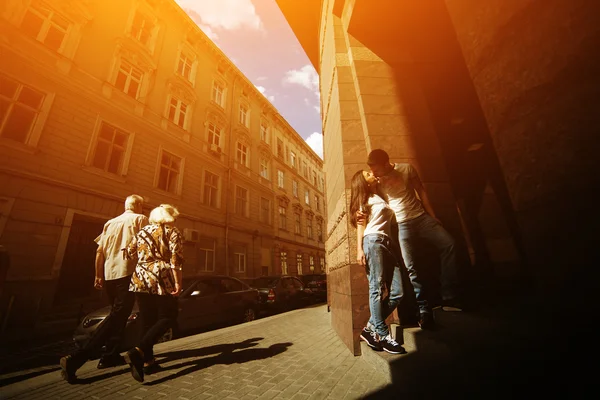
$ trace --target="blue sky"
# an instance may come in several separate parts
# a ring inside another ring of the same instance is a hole
[[[263,94],[267,97],[290,124],[322,158],[323,153],[318,84],[318,76],[294,35],[274,0],[175,0]]]

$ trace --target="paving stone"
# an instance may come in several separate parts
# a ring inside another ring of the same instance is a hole
[[[127,367],[102,372],[95,368],[96,362],[89,362],[78,371],[78,377],[88,384],[82,385],[69,385],[60,378],[59,372],[55,371],[3,387],[3,396],[18,399],[57,399],[64,400],[85,398],[96,399],[172,399],[187,400],[222,399],[297,399],[350,398],[364,394],[369,389],[377,390],[385,384],[385,380],[376,378],[373,368],[358,357],[353,357],[331,328],[329,316],[324,306],[294,311],[244,324],[188,337],[156,345],[155,352],[164,370],[148,377],[143,385],[133,380]],[[256,346],[236,350],[223,356],[218,350],[220,346],[242,342],[252,337]],[[283,343],[293,343],[282,352],[270,355],[271,346]],[[194,354],[194,350],[201,355],[175,359],[177,353]],[[237,353],[242,357],[238,362],[235,357]]]

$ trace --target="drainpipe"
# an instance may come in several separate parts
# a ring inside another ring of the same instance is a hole
[[[225,275],[230,276],[229,269],[229,235],[230,213],[230,209],[229,205],[230,201],[230,189],[232,169],[232,160],[234,152],[231,145],[232,141],[233,133],[232,129],[233,125],[234,111],[234,96],[237,78],[239,77],[237,73],[234,78],[231,94],[231,109],[230,114],[228,142],[227,177],[225,204],[225,211],[226,215],[225,226]]]

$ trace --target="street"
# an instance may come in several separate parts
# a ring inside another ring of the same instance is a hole
[[[330,317],[325,304],[281,314],[156,345],[156,354],[162,368],[158,373],[148,376],[142,385],[132,379],[127,366],[101,371],[96,369],[96,361],[91,361],[78,370],[78,383],[72,386],[61,379],[57,365],[49,361],[64,349],[59,342],[46,348],[47,360],[33,368],[1,375],[2,399],[103,398],[151,398],[162,397],[171,399],[236,398],[292,398],[296,399],[319,398],[359,398],[386,385],[385,378],[362,359],[352,355],[331,328]]]

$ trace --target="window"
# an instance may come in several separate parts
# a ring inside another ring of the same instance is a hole
[[[163,150],[161,157],[160,167],[157,187],[162,190],[172,193],[177,193],[179,184],[179,179],[182,161],[182,159],[168,152]]]
[[[246,270],[246,256],[245,252],[241,252],[238,250],[239,251],[234,251],[233,257],[234,265],[234,271],[237,273],[244,273]],[[241,288],[237,290],[242,290]],[[226,291],[230,291],[232,290],[228,290]]]
[[[249,110],[248,106],[244,104],[240,104],[239,111],[239,123],[244,126],[247,127],[249,126]]]
[[[222,289],[226,292],[233,292],[245,290],[247,288],[245,284],[236,279],[228,278],[224,278],[220,281]],[[243,253],[244,259],[244,270],[240,271],[235,271],[238,272],[244,272],[245,268],[245,253]]]
[[[320,179],[320,187],[321,191],[324,191],[324,179],[322,176]]]
[[[268,162],[266,159],[262,158],[260,161],[260,176],[268,180],[269,178]]]
[[[303,263],[302,258],[303,258],[301,253],[297,253],[297,271],[298,275],[302,275],[303,269]]]
[[[181,100],[180,100],[175,97],[171,96],[169,103],[168,114],[168,119],[176,125],[184,129],[186,125],[186,117],[188,110],[188,105]]]
[[[320,208],[319,199],[317,195],[314,195],[314,199],[315,207],[317,211],[320,211]]]
[[[225,97],[224,94],[225,90],[224,86],[220,83],[215,81],[214,83],[213,81],[212,96],[212,100],[218,105],[222,107],[224,107],[224,101]]]
[[[54,51],[58,52],[62,51],[69,27],[70,22],[52,10],[40,4],[36,4],[31,6],[26,12],[22,22],[21,28],[26,34],[42,43],[47,47]]]
[[[310,193],[308,189],[306,189],[305,192],[305,203],[308,205],[310,205]]]
[[[287,228],[286,207],[284,205],[280,204],[278,208],[279,216],[279,228],[282,229],[287,229]]]
[[[261,122],[260,129],[260,135],[261,141],[266,142],[264,143],[269,143],[268,136],[268,128],[266,124],[262,123]]]
[[[45,102],[46,97],[44,93],[35,89],[31,88],[9,78],[0,75],[0,137],[9,139],[24,143],[30,143],[32,140],[32,133],[35,129]]]
[[[301,235],[301,218],[300,213],[296,212],[295,214],[294,212],[295,226],[295,234]]]
[[[154,22],[147,16],[138,11],[135,15],[132,24],[131,31],[131,35],[141,43],[147,47],[151,48],[151,43],[155,26]]]
[[[215,241],[212,239],[204,239],[199,242],[197,246],[197,254],[198,270],[201,272],[214,272],[215,254]]]
[[[317,186],[317,176],[315,171],[313,169],[312,174],[312,178],[313,184],[316,188]]]
[[[208,142],[209,144],[213,144],[220,147],[221,129],[217,125],[211,122],[208,126]]]
[[[278,183],[278,187],[280,188],[284,188],[284,172],[280,170],[277,171]]]
[[[311,254],[309,257],[309,268],[311,272],[314,271],[315,267],[314,269],[314,258]]]
[[[305,178],[308,178],[308,167],[306,161],[304,161],[303,164],[303,174]]]
[[[284,156],[284,152],[283,143],[281,139],[279,138],[277,138],[277,156],[281,158],[285,157]]]
[[[261,197],[260,204],[261,209],[260,214],[260,222],[267,224],[270,224],[270,217],[271,213],[270,206],[270,200],[266,198]]]
[[[115,87],[136,100],[138,97],[143,77],[143,73],[141,69],[135,67],[130,63],[124,60],[121,60],[119,69],[117,72],[115,83]]]
[[[290,165],[294,168],[296,168],[296,154],[292,151],[290,151]]]
[[[322,225],[321,221],[319,219],[317,222],[317,238],[319,242],[323,242]]]
[[[216,175],[208,171],[205,171],[204,184],[203,203],[208,206],[214,207],[218,207],[219,183],[219,176]]]
[[[321,271],[320,272],[324,273],[325,271],[325,258],[321,256],[320,259],[320,267]]]
[[[293,180],[292,187],[293,196],[297,198],[298,198],[298,182],[295,180]]]
[[[312,221],[311,219],[307,219],[306,224],[307,224],[306,229],[307,227],[307,237],[310,239],[314,238],[313,237],[313,230]]]
[[[181,51],[179,57],[177,65],[176,72],[178,74],[187,80],[191,82],[194,80],[192,74],[195,61],[195,58],[190,56],[190,55],[183,51]]]
[[[287,254],[285,251],[281,251],[280,253],[281,267],[282,271],[282,275],[286,275],[288,274],[287,265]]]
[[[237,214],[247,217],[248,215],[247,211],[248,207],[248,190],[240,186],[236,186],[236,196],[235,209]]]
[[[122,173],[129,134],[117,128],[106,123],[102,122],[96,142],[92,159],[92,165],[95,167],[110,173],[118,175]]]
[[[248,154],[248,149],[246,145],[240,142],[237,143],[236,158],[237,161],[240,165],[247,166],[248,157],[247,152]]]

